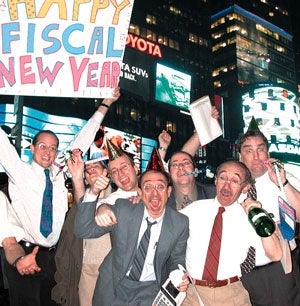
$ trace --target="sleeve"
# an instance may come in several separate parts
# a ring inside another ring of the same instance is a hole
[[[86,153],[93,142],[96,134],[104,118],[104,116],[101,112],[97,111],[94,114],[77,134],[71,143],[69,147],[70,150],[79,149],[83,152],[83,156]]]
[[[10,177],[10,179],[14,181],[14,173],[19,170],[18,165],[18,164],[23,163],[20,158],[15,148],[10,142],[8,138],[6,133],[0,128],[0,141],[1,145],[0,156],[0,162],[8,176]]]
[[[189,221],[187,216],[182,215],[180,219],[178,224],[182,224],[182,229],[177,238],[173,249],[171,254],[170,261],[169,273],[174,270],[178,269],[178,264],[181,264],[184,268],[185,266],[185,260],[186,254],[187,242],[189,235]]]
[[[5,238],[10,237],[15,237],[17,241],[24,239],[25,235],[25,233],[22,227],[18,221],[18,219],[9,201],[4,193],[0,191],[0,225],[1,223],[0,232],[0,245],[2,248],[2,242]]]
[[[74,232],[77,237],[82,238],[95,238],[99,237],[112,230],[113,227],[101,227],[97,225],[94,218],[96,207],[97,201],[88,202],[84,202],[82,197],[79,202],[78,206],[78,210],[75,219],[74,228]]]

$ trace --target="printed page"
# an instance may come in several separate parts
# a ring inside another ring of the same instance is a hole
[[[192,102],[189,106],[190,111],[191,115],[194,125],[199,137],[201,145],[203,146],[207,144],[223,134],[222,130],[218,121],[218,120],[211,117],[211,102],[209,96],[204,96]]]

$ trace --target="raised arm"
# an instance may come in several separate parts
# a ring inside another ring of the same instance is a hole
[[[74,201],[76,204],[78,203],[80,198],[84,195],[85,191],[85,187],[83,175],[84,171],[84,162],[81,156],[81,151],[79,150],[74,150],[72,153],[72,157],[68,159],[67,163],[68,167],[69,170],[72,176],[72,181],[74,197]]]
[[[110,106],[119,99],[120,95],[119,88],[115,88],[113,94],[113,98],[105,98],[99,106],[97,110],[75,137],[69,148],[71,151],[75,149],[80,149],[84,155],[87,151],[93,142],[96,134]]]
[[[191,136],[183,146],[181,150],[186,152],[192,155],[193,156],[195,155],[198,149],[201,144],[199,138],[199,137],[196,131],[195,130],[192,136]],[[211,111],[211,115],[214,119],[218,119],[219,115],[219,113],[216,107],[214,106],[212,106]]]
[[[159,134],[158,139],[159,144],[158,151],[162,160],[164,160],[166,155],[167,150],[171,142],[171,137],[169,133],[165,130],[164,130]]]
[[[262,244],[265,252],[265,255],[270,258],[270,260],[274,261],[278,261],[282,259],[283,254],[279,238],[279,230],[276,224],[276,229],[272,235],[268,237],[261,237]],[[249,207],[261,207],[261,203],[257,201],[252,200],[251,198],[247,198],[242,204],[243,207],[247,215],[247,213],[249,209]]]
[[[296,211],[296,217],[299,222],[300,218],[300,191],[295,188],[292,184],[292,177],[291,180],[290,178],[291,182],[287,179],[287,174],[284,168],[283,164],[282,164],[272,157],[265,162],[266,169],[267,168],[270,179],[274,184],[280,188],[279,182],[273,165],[272,162],[277,162],[280,179],[283,185],[284,191],[285,194],[289,203]],[[296,182],[296,180],[298,179],[294,178]],[[298,188],[300,187],[299,185]]]

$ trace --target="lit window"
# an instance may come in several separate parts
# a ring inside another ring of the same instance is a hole
[[[146,23],[149,24],[155,25],[156,23],[156,17],[152,15],[147,14],[146,19]]]
[[[169,121],[167,121],[166,124],[166,130],[171,132],[175,133],[177,132],[176,123]]]

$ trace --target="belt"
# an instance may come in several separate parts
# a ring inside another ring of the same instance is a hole
[[[49,247],[45,247],[40,245],[34,244],[30,242],[22,240],[18,243],[22,246],[26,248],[30,248],[32,249],[37,246],[38,246],[40,251],[46,251],[50,252],[56,250],[56,245]]]
[[[195,286],[196,285],[206,287],[214,288],[219,287],[225,286],[231,283],[233,283],[238,281],[241,279],[237,276],[236,276],[223,280],[218,280],[214,281],[200,280],[194,279]]]

